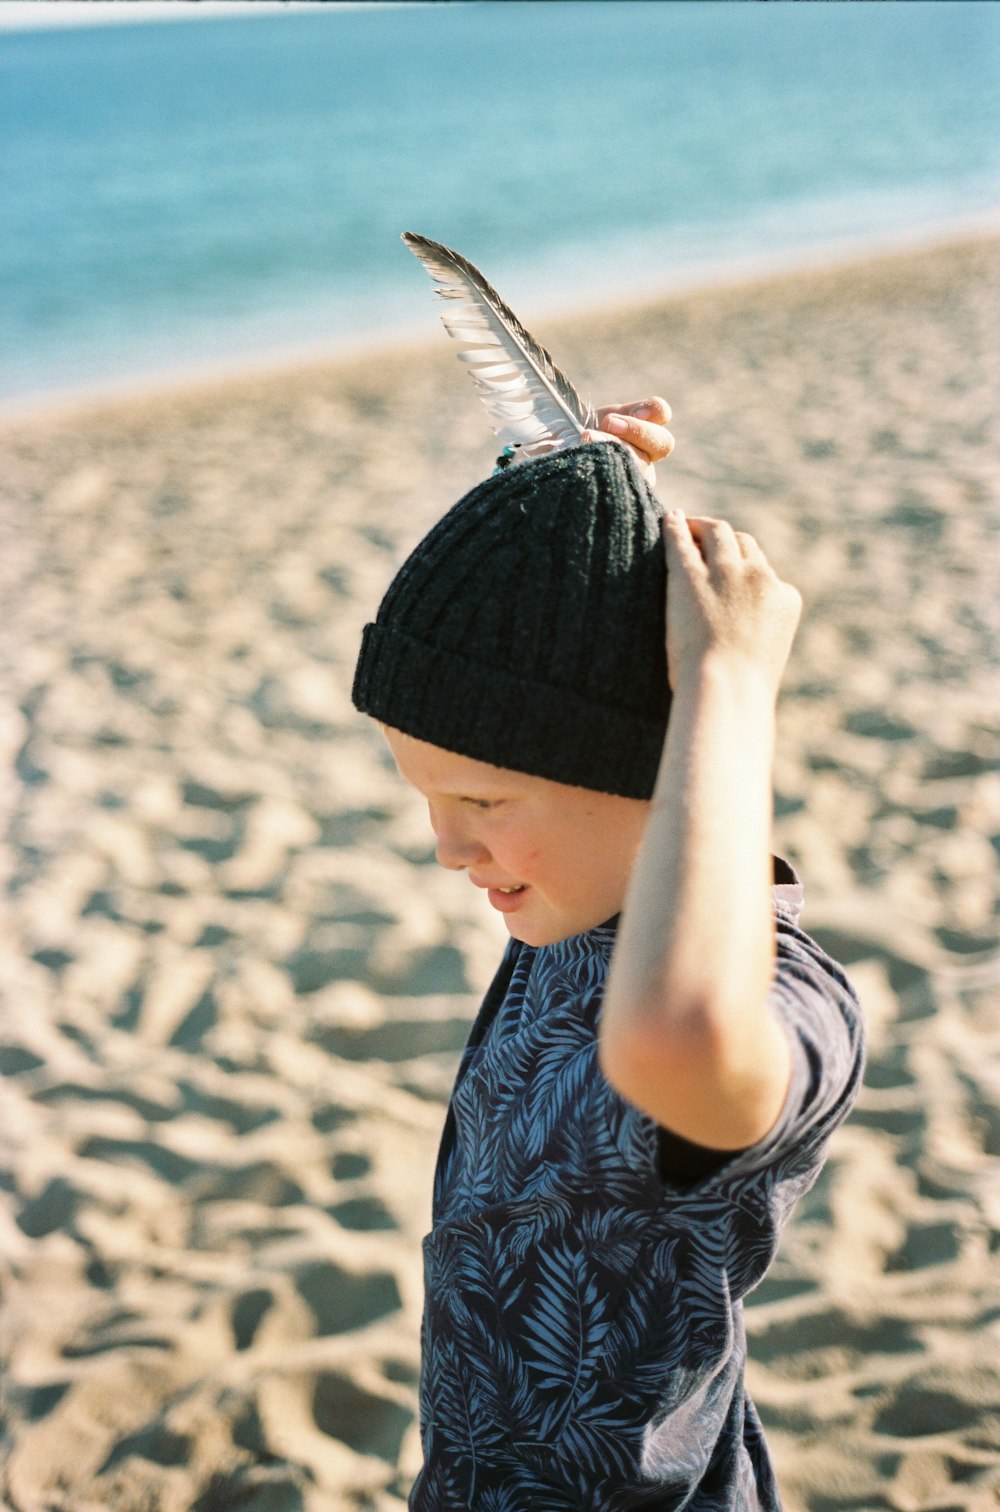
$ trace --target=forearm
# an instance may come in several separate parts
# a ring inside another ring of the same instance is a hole
[[[627,896],[613,976],[614,998],[633,1004],[695,1004],[740,994],[766,992],[771,970],[773,933],[769,901],[771,806],[774,712],[769,688],[709,661],[675,696],[649,824]]]
[[[771,775],[774,739],[774,690],[771,682],[746,663],[708,656],[676,689],[651,815],[626,898],[603,1011],[602,1056],[611,1081],[659,1121],[698,1142],[732,1148],[759,1138],[779,1111],[786,1076],[783,1036],[766,1009],[774,961],[774,929],[770,901]]]

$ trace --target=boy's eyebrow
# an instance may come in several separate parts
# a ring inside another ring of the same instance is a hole
[[[501,782],[477,781],[473,779],[467,782],[451,784],[439,790],[443,795],[460,799],[469,798],[475,800],[509,798],[515,796],[515,790]]]

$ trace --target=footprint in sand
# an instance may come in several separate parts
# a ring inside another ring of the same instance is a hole
[[[44,1064],[43,1059],[28,1049],[13,1043],[0,1045],[0,1076],[13,1077],[36,1069]]]
[[[283,964],[291,979],[297,995],[309,995],[339,981],[360,981],[375,993],[396,997],[468,993],[470,988],[466,958],[458,948],[450,944],[413,948],[383,961],[373,952],[367,936],[356,944],[344,942],[344,924],[338,923],[314,928],[305,944],[290,955]]]
[[[40,1194],[23,1205],[16,1217],[17,1225],[26,1236],[33,1239],[41,1238],[57,1230],[71,1231],[73,1221],[80,1199],[80,1194],[64,1178],[58,1177],[50,1180]]]
[[[218,1473],[213,1476],[206,1489],[191,1505],[191,1512],[227,1512],[232,1509],[242,1512],[303,1512],[310,1480],[305,1473],[291,1467],[241,1467],[229,1473]]]
[[[346,1124],[352,1121],[353,1115],[339,1104],[331,1102],[319,1105],[312,1112],[312,1123],[317,1132],[324,1135],[331,1133],[341,1128]]]
[[[161,1422],[154,1422],[139,1431],[120,1440],[100,1467],[98,1474],[104,1474],[131,1456],[138,1456],[145,1460],[165,1467],[182,1466],[188,1463],[193,1445],[189,1436],[172,1431]]]
[[[316,1425],[320,1431],[345,1443],[358,1453],[373,1455],[395,1465],[403,1438],[413,1419],[413,1413],[393,1399],[379,1397],[359,1386],[348,1377],[335,1372],[324,1372],[317,1377],[312,1391],[312,1409]]]
[[[301,1186],[285,1173],[279,1165],[267,1160],[260,1160],[239,1167],[207,1171],[201,1166],[195,1167],[196,1175],[191,1184],[192,1195],[199,1202],[230,1201],[255,1202],[266,1208],[284,1207],[304,1201],[305,1195]]]
[[[909,1439],[961,1434],[965,1446],[1000,1451],[1000,1414],[996,1409],[996,1379],[993,1373],[965,1369],[959,1374],[931,1368],[917,1373],[903,1384],[876,1416],[873,1424],[874,1432],[893,1438]]]
[[[810,1379],[825,1372],[855,1366],[876,1354],[895,1355],[920,1352],[923,1346],[918,1334],[906,1321],[896,1318],[877,1319],[869,1326],[853,1322],[838,1308],[806,1307],[792,1301],[786,1308],[776,1303],[770,1318],[759,1330],[755,1327],[750,1352],[752,1358],[762,1364],[780,1363],[783,1375],[799,1377],[794,1364],[798,1360]]]
[[[326,1025],[314,1028],[309,1037],[330,1053],[347,1060],[368,1062],[373,1060],[406,1061],[428,1054],[450,1053],[459,1054],[468,1039],[470,1023],[468,1013],[433,1017],[392,1019],[368,1028]]]
[[[392,1230],[400,1228],[397,1220],[379,1197],[375,1195],[358,1195],[330,1207],[326,1210],[342,1227],[349,1230],[366,1232]]]
[[[371,1168],[371,1160],[364,1152],[346,1151],[337,1151],[333,1157],[331,1169],[333,1177],[339,1181],[349,1181],[365,1175]]]
[[[262,1288],[255,1288],[236,1297],[232,1307],[231,1322],[236,1350],[241,1352],[250,1349],[262,1321],[274,1304],[275,1298],[269,1290]]]
[[[962,1232],[956,1223],[948,1222],[913,1223],[909,1228],[904,1242],[897,1250],[886,1257],[885,1266],[886,1271],[912,1271],[952,1262],[958,1259],[962,1248]]]
[[[317,1336],[326,1336],[362,1328],[376,1319],[402,1308],[402,1300],[396,1276],[390,1272],[376,1269],[354,1272],[345,1269],[328,1260],[306,1261],[292,1271],[295,1287],[315,1318]]]

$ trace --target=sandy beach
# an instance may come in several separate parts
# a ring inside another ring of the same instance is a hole
[[[488,471],[497,448],[465,376],[429,313],[427,342],[324,364],[7,420],[0,427],[2,866],[6,890],[0,948],[0,1362],[4,1506],[15,1512],[399,1512],[420,1459],[416,1417],[422,1238],[449,1084],[473,1011],[503,947],[504,927],[463,878],[436,867],[426,817],[348,697],[358,639],[397,563],[441,512]],[[661,392],[673,403],[677,452],[658,477],[661,499],[750,529],[806,600],[782,706],[776,780],[777,845],[806,882],[805,926],[847,965],[867,1011],[871,1058],[860,1102],[748,1310],[752,1388],[771,1438],[788,1512],[985,1512],[996,1507],[1000,1457],[1000,439],[996,417],[1000,240],[978,239],[538,326],[558,361],[601,403]]]

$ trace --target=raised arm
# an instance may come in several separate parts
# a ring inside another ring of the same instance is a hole
[[[665,1127],[711,1149],[740,1149],[759,1141],[773,1125],[784,1103],[790,1071],[790,1047],[768,1003],[774,960],[774,928],[770,902],[771,775],[776,697],[802,605],[799,594],[776,576],[756,542],[722,522],[670,513],[663,522],[668,571],[667,656],[673,703],[651,814],[627,893],[602,1014],[600,1052],[604,1072],[618,1091]]]

